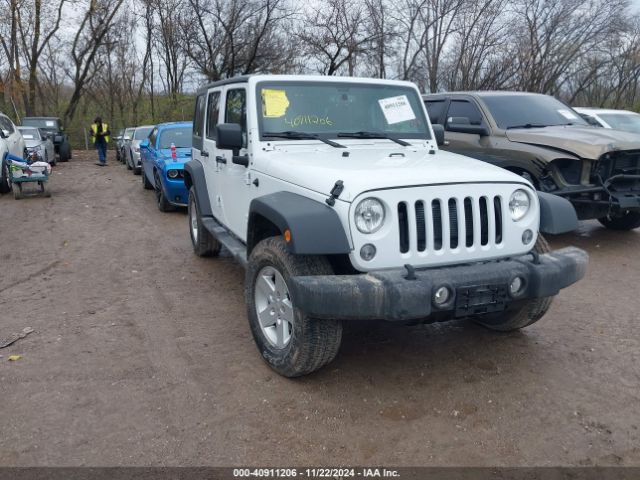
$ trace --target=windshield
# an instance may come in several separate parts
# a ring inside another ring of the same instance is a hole
[[[146,139],[149,135],[153,127],[149,126],[151,127],[142,127],[136,128],[134,138],[136,140],[141,140]]]
[[[25,140],[40,140],[41,138],[39,130],[35,128],[19,128],[19,130]]]
[[[485,95],[481,97],[493,116],[499,128],[505,129],[512,128],[519,128],[540,127],[556,125],[588,125],[575,111],[553,97],[545,95],[514,95]]]
[[[623,113],[617,114],[613,113],[609,114],[600,114],[599,112],[598,116],[614,129],[635,133],[640,133],[640,115],[635,113]]]
[[[403,86],[382,84],[333,83],[317,82],[265,82],[258,85],[257,94],[262,104],[258,111],[260,131],[263,138],[269,138],[269,134],[288,132],[308,134],[307,136],[297,136],[299,140],[309,139],[310,134],[325,138],[337,138],[346,134],[358,134],[357,138],[366,138],[366,134],[374,133],[394,138],[410,138],[429,139],[430,135],[422,104],[418,94],[413,88]]]
[[[176,148],[191,148],[192,144],[192,127],[181,127],[175,128],[164,129],[161,133],[159,143],[159,149],[166,149],[170,148],[172,143],[174,144]]]
[[[31,126],[40,128],[53,129],[58,129],[58,121],[55,119],[50,119],[28,118],[24,118],[22,122],[24,126]]]

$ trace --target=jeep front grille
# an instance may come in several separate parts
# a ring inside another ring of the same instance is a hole
[[[408,253],[412,248],[419,252],[449,250],[455,250],[463,246],[468,248],[502,244],[503,223],[502,202],[499,196],[473,198],[468,196],[463,198],[434,199],[429,202],[418,200],[414,202],[402,201],[397,204],[399,240],[399,249],[401,253]]]

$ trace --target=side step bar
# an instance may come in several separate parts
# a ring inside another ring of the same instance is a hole
[[[243,268],[246,268],[247,263],[246,246],[217,222],[213,217],[208,216],[201,218],[202,223],[207,230],[229,251],[237,262],[241,264]]]

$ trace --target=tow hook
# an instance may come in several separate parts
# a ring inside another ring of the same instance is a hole
[[[408,264],[405,264],[404,266],[405,270],[406,268],[407,274],[405,277],[406,280],[416,280],[415,269],[412,265]]]
[[[330,192],[330,197],[325,200],[325,201],[329,206],[333,207],[335,204],[335,200],[339,197],[342,192],[344,188],[343,181],[339,180],[335,182],[334,186]]]

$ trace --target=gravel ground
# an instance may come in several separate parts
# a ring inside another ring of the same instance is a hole
[[[442,465],[640,465],[640,345],[638,280],[640,232],[609,232],[594,222],[584,222],[576,233],[548,239],[554,248],[576,244],[592,255],[587,278],[558,296],[547,317],[520,333],[496,334],[464,321],[413,327],[367,322],[348,326],[338,359],[316,374],[292,381],[277,376],[262,362],[249,331],[243,298],[243,271],[231,258],[201,259],[192,254],[185,211],[163,214],[156,208],[153,194],[142,189],[140,179],[115,162],[104,168],[93,165],[93,151],[56,168],[51,183],[53,197],[16,201],[9,195],[0,197],[0,338],[30,326],[35,332],[0,352],[0,466],[156,465]],[[22,355],[19,361],[8,361],[9,355]]]

